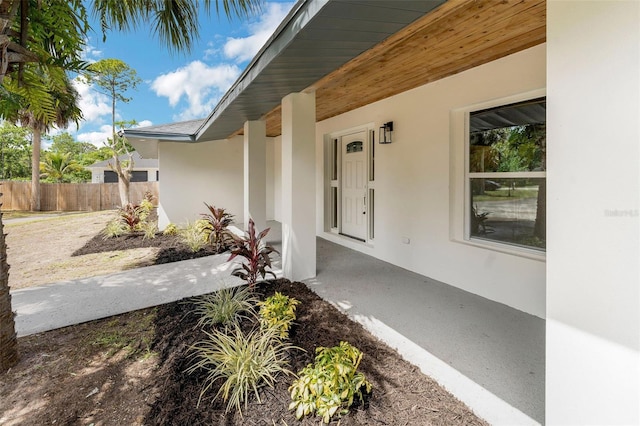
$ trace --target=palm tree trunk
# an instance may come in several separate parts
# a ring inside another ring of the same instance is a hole
[[[39,172],[40,162],[41,139],[42,131],[35,126],[33,130],[32,157],[31,203],[31,211],[40,211],[41,207],[40,202],[41,195],[40,176],[40,170]]]
[[[5,237],[2,220],[2,214],[0,211],[0,373],[6,371],[17,363],[18,359],[18,349],[15,328],[14,314],[11,305],[11,296],[9,292],[9,285],[8,280],[9,276],[8,269]]]

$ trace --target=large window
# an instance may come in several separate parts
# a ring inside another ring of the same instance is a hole
[[[546,250],[546,103],[544,98],[529,101],[473,112],[469,116],[469,136],[467,170],[468,203],[467,207],[468,235],[470,239],[490,241],[539,250]]]

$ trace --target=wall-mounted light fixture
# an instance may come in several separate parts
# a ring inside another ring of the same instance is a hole
[[[389,144],[392,142],[393,122],[391,121],[383,124],[379,129],[379,143],[382,144]]]

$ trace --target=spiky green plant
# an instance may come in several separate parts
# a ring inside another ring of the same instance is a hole
[[[155,238],[158,231],[157,223],[155,221],[153,222],[144,222],[141,226],[142,230],[144,233],[143,239],[153,239]]]
[[[237,325],[229,335],[221,331],[205,332],[207,339],[199,342],[191,347],[196,361],[186,372],[193,373],[201,369],[206,371],[206,376],[198,401],[198,406],[203,397],[214,385],[218,380],[222,381],[221,385],[214,398],[222,397],[227,404],[226,413],[236,408],[242,415],[242,406],[243,402],[246,409],[250,393],[254,393],[257,399],[261,403],[259,389],[264,386],[272,387],[279,374],[293,374],[288,369],[287,352],[294,347],[278,338],[278,332],[273,329],[262,330],[257,328],[246,334]]]
[[[197,223],[187,223],[186,227],[180,231],[179,235],[182,242],[184,244],[194,253],[199,251],[204,248],[207,242],[207,237],[203,233],[201,228]]]
[[[139,207],[140,209],[140,216],[142,221],[146,221],[148,219],[151,212],[154,208],[154,206],[150,199],[144,198],[140,203]]]
[[[104,239],[112,238],[120,236],[124,234],[128,231],[126,227],[118,217],[114,219],[110,220],[107,224],[105,228],[102,232],[103,238]]]
[[[279,332],[280,338],[289,338],[289,330],[293,322],[296,318],[295,308],[300,302],[295,299],[277,292],[272,296],[268,297],[265,301],[258,304],[260,306],[259,315],[261,327],[266,328],[276,328]]]
[[[238,287],[234,288],[224,287],[216,292],[198,297],[194,302],[196,306],[194,313],[200,317],[197,325],[211,327],[220,324],[227,326],[238,325],[241,319],[250,317],[255,314],[255,306],[259,301],[247,287]]]

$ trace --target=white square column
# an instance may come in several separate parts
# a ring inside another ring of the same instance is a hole
[[[547,3],[547,261],[546,372],[546,425],[640,425],[640,1],[588,1],[572,2],[552,0]]]
[[[295,281],[316,277],[316,210],[315,159],[315,93],[293,93],[283,98],[282,103],[282,258],[283,276]]]
[[[266,125],[264,121],[247,121],[244,125],[244,221],[246,230],[250,217],[254,222],[257,230],[261,231],[266,228]]]

